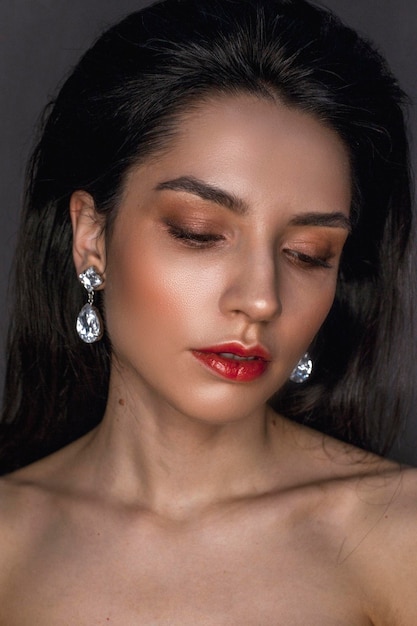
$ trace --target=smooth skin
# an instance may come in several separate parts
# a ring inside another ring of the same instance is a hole
[[[93,264],[105,275],[106,324],[113,346],[110,392],[104,420],[94,431],[57,453],[0,481],[0,626],[76,625],[217,626],[414,626],[417,622],[417,485],[415,472],[351,447],[289,421],[269,409],[266,401],[286,380],[322,324],[334,299],[339,259],[348,234],[351,193],[349,158],[338,135],[310,116],[278,102],[243,96],[208,98],[184,117],[166,150],[129,171],[111,237],[106,241],[92,197],[80,189],[71,198],[76,273]],[[197,360],[192,351],[233,341],[249,348],[260,343],[272,356],[265,374],[247,384],[224,379]]]

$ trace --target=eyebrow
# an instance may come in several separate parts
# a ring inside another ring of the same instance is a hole
[[[213,202],[230,210],[240,215],[246,215],[249,211],[249,206],[241,199],[232,194],[192,176],[183,176],[173,179],[158,183],[155,189],[159,191],[163,190],[182,191],[196,195],[205,200]],[[341,212],[322,213],[314,212],[307,212],[294,216],[290,221],[290,226],[309,226],[326,227],[343,228],[351,232],[352,228],[351,220]]]
[[[156,186],[156,190],[161,190],[184,191],[198,196],[204,200],[210,201],[222,206],[240,215],[246,214],[249,209],[246,203],[234,195],[219,188],[191,176],[184,176],[175,179],[162,182]]]
[[[290,221],[290,226],[312,226],[325,227],[342,228],[348,230],[349,234],[352,230],[352,224],[350,218],[341,212],[321,213],[311,212],[309,213],[304,213],[294,216]]]

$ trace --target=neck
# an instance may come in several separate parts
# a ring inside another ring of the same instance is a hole
[[[271,431],[276,439],[276,427],[271,426],[271,412],[265,405],[239,419],[216,423],[180,413],[173,407],[150,401],[149,395],[129,392],[112,383],[106,412],[103,420],[90,439],[88,447],[88,456],[90,463],[94,454],[96,471],[95,476],[115,495],[168,515],[187,515],[193,510],[201,509],[220,502],[257,494],[267,489],[264,476],[269,476],[268,467],[274,454]]]

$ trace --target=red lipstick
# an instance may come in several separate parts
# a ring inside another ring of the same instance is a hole
[[[258,345],[251,348],[247,348],[237,343],[228,343],[215,346],[207,347],[192,351],[193,355],[204,365],[217,374],[224,378],[238,382],[250,382],[260,377],[267,369],[271,356],[266,349]]]

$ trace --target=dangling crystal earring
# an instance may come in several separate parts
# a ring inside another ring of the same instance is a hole
[[[303,383],[307,381],[311,374],[313,367],[313,363],[307,351],[299,361],[296,366],[293,370],[290,376],[290,380],[295,383]]]
[[[103,323],[99,311],[93,306],[94,296],[94,291],[105,282],[103,278],[93,265],[77,276],[79,280],[88,292],[88,300],[87,304],[83,306],[78,315],[76,325],[76,329],[80,339],[86,343],[93,343],[101,339],[103,332]]]

